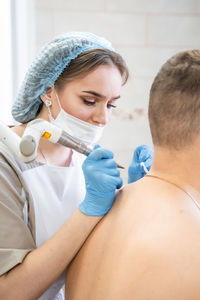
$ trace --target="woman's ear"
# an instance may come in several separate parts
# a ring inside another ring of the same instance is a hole
[[[53,102],[54,94],[54,87],[50,87],[46,89],[46,93],[44,95],[40,96],[41,100],[44,102],[47,100],[51,101],[52,102]]]

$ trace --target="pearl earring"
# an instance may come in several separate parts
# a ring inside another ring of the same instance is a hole
[[[52,104],[53,103],[49,100],[45,100],[44,103],[45,104],[47,108],[51,106]]]

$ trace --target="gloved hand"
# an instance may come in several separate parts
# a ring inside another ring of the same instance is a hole
[[[128,172],[128,183],[131,183],[136,181],[142,178],[146,173],[143,166],[140,164],[143,162],[147,170],[149,171],[151,167],[153,155],[153,149],[146,145],[142,145],[138,147],[137,147],[134,152],[132,161],[129,167]]]
[[[95,146],[94,151],[90,153],[84,162],[82,167],[84,174],[85,178],[86,190],[86,195],[82,203],[80,203],[79,208],[84,214],[92,216],[100,216],[106,214],[110,209],[113,203],[115,195],[115,190],[120,188],[122,185],[122,180],[118,169],[116,163],[113,158],[113,154],[111,151]]]

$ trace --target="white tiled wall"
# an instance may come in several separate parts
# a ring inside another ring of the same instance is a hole
[[[200,11],[200,0],[197,0],[197,12],[199,15]]]
[[[188,14],[192,13],[191,14],[195,13],[196,5],[195,1],[181,0],[176,1],[170,0],[169,1],[163,0],[112,0],[108,0],[107,3],[107,8],[109,11],[130,12],[134,13],[153,14],[159,14],[159,13],[163,14],[163,13],[167,14],[171,13],[172,14],[176,13],[181,14],[185,13]]]
[[[95,11],[99,12],[100,11],[104,11],[105,7],[105,2],[107,1],[101,0],[83,0],[85,1],[77,0],[72,0],[74,1],[68,0],[37,0],[36,3],[36,7],[38,10],[41,9],[45,9],[64,10],[86,11]]]
[[[76,30],[91,31],[104,36],[108,39],[112,41],[112,43],[116,45],[120,44],[125,45],[134,44],[139,45],[144,44],[145,38],[146,20],[145,16],[141,17],[140,16],[136,16],[133,18],[131,14],[109,13],[102,12],[96,13],[92,12],[65,12],[55,12],[54,17],[54,21],[55,35],[63,31],[72,30]],[[65,21],[68,20],[68,22]]]
[[[158,46],[169,47],[167,46],[176,47],[180,46],[183,47],[198,47],[200,44],[200,36],[199,32],[200,24],[200,16],[189,16],[185,15],[179,16],[169,16],[171,15],[166,16],[162,15],[163,16],[154,16],[156,15],[148,17],[148,31],[147,40],[148,44],[152,44]]]
[[[90,0],[35,0],[36,30],[36,49],[38,49],[46,42],[58,34],[69,31],[89,31],[104,36],[112,42],[115,48],[126,60],[130,70],[131,78],[122,91],[122,98],[119,102],[118,114],[116,113],[105,132],[105,134],[101,141],[102,145],[114,151],[117,161],[127,168],[132,156],[133,148],[140,144],[145,143],[152,145],[147,116],[148,97],[149,91],[153,78],[159,69],[162,63],[176,52],[186,49],[200,47],[200,0]],[[121,173],[125,181],[127,177],[127,170]]]

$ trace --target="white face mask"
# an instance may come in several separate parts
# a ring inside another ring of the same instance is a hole
[[[92,146],[101,138],[105,126],[97,126],[81,120],[67,113],[62,109],[57,93],[56,92],[56,96],[60,107],[60,111],[58,115],[55,119],[53,118],[49,108],[49,114],[50,122],[57,126],[61,128],[69,134],[81,140],[86,144]]]

